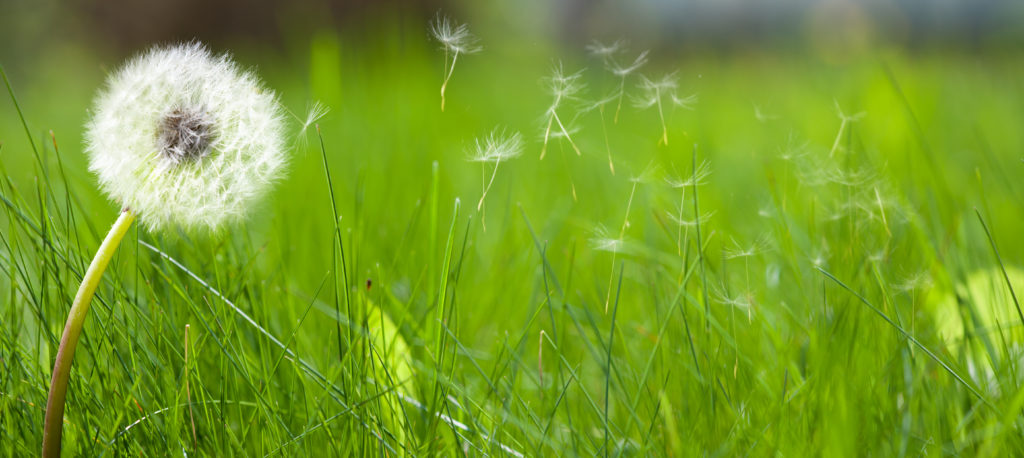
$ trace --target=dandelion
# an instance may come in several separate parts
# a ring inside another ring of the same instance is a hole
[[[640,108],[657,107],[663,133],[658,144],[668,145],[667,130],[663,105],[669,103],[687,109],[692,109],[698,99],[696,95],[681,97],[677,95],[678,83],[675,73],[671,73],[658,80],[653,80],[641,75],[641,81],[639,86],[643,94],[635,100],[635,105]]]
[[[213,230],[241,216],[281,173],[284,163],[281,110],[274,93],[264,88],[255,75],[241,70],[227,55],[213,56],[202,44],[194,43],[154,48],[133,59],[109,78],[107,87],[97,95],[91,120],[87,123],[86,144],[90,169],[97,175],[101,188],[124,209],[101,245],[82,281],[65,326],[52,376],[44,428],[43,457],[59,456],[65,396],[72,359],[91,300],[102,274],[120,242],[136,217],[152,231],[174,226]]]
[[[477,211],[482,211],[486,196],[494,181],[500,163],[517,157],[522,154],[523,144],[521,135],[517,132],[509,134],[500,129],[495,129],[482,139],[476,139],[474,151],[468,159],[472,162],[478,162],[482,164],[482,194],[477,207]],[[490,179],[486,180],[487,164],[493,164]]]
[[[540,159],[545,158],[549,139],[552,135],[552,128],[555,122],[559,129],[559,133],[566,138],[578,156],[582,154],[573,140],[569,131],[559,115],[558,111],[564,101],[576,99],[576,95],[583,89],[582,79],[582,71],[566,75],[560,62],[553,69],[552,76],[546,79],[546,83],[553,99],[551,104],[546,111],[547,122]]]
[[[478,52],[483,48],[477,45],[478,39],[470,33],[466,24],[455,24],[448,17],[438,14],[430,26],[431,35],[440,43],[445,53],[444,79],[440,89],[441,101],[441,111],[444,112],[445,102],[445,91],[453,72],[457,60],[460,54],[472,54]]]

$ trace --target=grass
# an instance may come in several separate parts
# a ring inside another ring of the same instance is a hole
[[[680,93],[700,95],[692,110],[664,107],[665,133],[658,112],[630,105],[639,79],[631,75],[619,119],[564,101],[557,113],[573,140],[553,134],[540,161],[551,96],[542,86],[554,57],[583,72],[581,97],[600,100],[616,89],[620,80],[578,53],[531,46],[521,52],[492,36],[481,36],[485,50],[459,61],[442,115],[437,97],[444,62],[423,34],[383,33],[379,43],[356,45],[346,38],[326,34],[281,56],[241,52],[300,118],[309,101],[320,100],[332,110],[297,141],[289,175],[247,223],[218,235],[130,231],[103,278],[72,370],[65,424],[65,450],[76,455],[209,455],[286,456],[322,453],[480,455],[1015,455],[1023,453],[1022,323],[981,321],[982,309],[1016,310],[1012,270],[1024,260],[1021,208],[1024,138],[1020,58],[1010,56],[906,55],[884,51],[837,66],[802,55],[655,57],[639,72],[657,75],[677,71]],[[5,456],[37,454],[52,361],[73,292],[118,208],[100,195],[78,145],[90,96],[116,61],[79,49],[75,73],[46,58],[6,69],[26,123],[12,102],[0,106],[0,449]],[[504,163],[487,193],[487,226],[469,203],[480,199],[479,165],[466,160],[475,141],[500,125],[525,134],[524,155]],[[958,340],[940,335],[939,307],[956,307],[963,324]],[[980,272],[993,272],[981,289],[960,287]]]

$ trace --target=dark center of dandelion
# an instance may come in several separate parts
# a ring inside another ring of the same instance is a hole
[[[175,164],[199,159],[206,156],[209,152],[213,139],[212,119],[206,110],[199,108],[176,108],[162,118],[158,127],[159,154]]]

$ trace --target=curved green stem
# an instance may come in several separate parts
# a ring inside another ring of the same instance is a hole
[[[43,458],[54,458],[60,456],[64,408],[71,364],[74,354],[91,301],[103,273],[126,232],[134,220],[136,215],[130,210],[124,209],[100,246],[85,275],[73,303],[64,328],[53,370],[45,417],[42,452]]]

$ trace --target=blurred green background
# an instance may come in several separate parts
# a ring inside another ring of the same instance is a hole
[[[35,454],[56,343],[78,276],[119,209],[99,192],[80,145],[92,98],[110,70],[155,43],[199,39],[257,72],[294,116],[289,173],[245,223],[215,235],[133,230],[104,280],[72,373],[65,448],[79,454],[256,455],[366,452],[508,454],[499,442],[527,455],[924,455],[1021,453],[1021,324],[978,319],[993,314],[1014,318],[1014,303],[991,247],[996,242],[1012,285],[1021,287],[1024,180],[1024,6],[1012,1],[355,2],[71,2],[0,0],[0,59],[27,123],[27,132],[8,96],[0,105],[0,158],[3,194],[0,301],[0,449],[11,455]],[[342,326],[373,333],[374,304],[388,314],[411,349],[416,384],[402,389],[427,404],[438,372],[452,399],[396,415],[370,356],[342,351],[360,346]],[[698,95],[694,109],[666,108],[667,146],[657,111],[636,107],[638,74],[628,78],[620,121],[587,105],[616,91],[618,82],[585,46],[628,39],[626,60],[647,49],[651,61],[638,72],[655,79],[676,71],[680,95]],[[557,138],[539,160],[551,97],[543,83],[558,63],[582,76],[587,88],[564,108],[582,155]],[[481,214],[474,207],[481,194],[481,167],[468,161],[475,140],[498,126],[524,134],[524,155],[502,165]],[[446,111],[438,107],[445,58],[428,27],[438,12],[468,24],[484,51],[460,58],[449,84]],[[699,187],[702,236],[696,237],[692,190],[671,185],[692,175],[695,160],[712,171]],[[331,171],[345,252],[343,276],[323,162]],[[265,329],[331,382],[327,384],[282,353],[253,323]],[[448,331],[438,325],[440,279],[451,280],[447,297]],[[318,128],[300,129],[315,101],[329,108]],[[438,411],[469,425],[467,432],[429,422]],[[452,358],[437,360],[433,338],[447,334]],[[452,273],[441,274],[449,229],[453,228]],[[188,323],[194,358],[186,363],[182,349]],[[893,322],[886,322],[851,293],[858,293]],[[176,265],[137,242],[144,241],[182,264]],[[254,319],[248,322],[224,302],[225,298]],[[845,282],[849,291],[830,281],[819,268]]]

